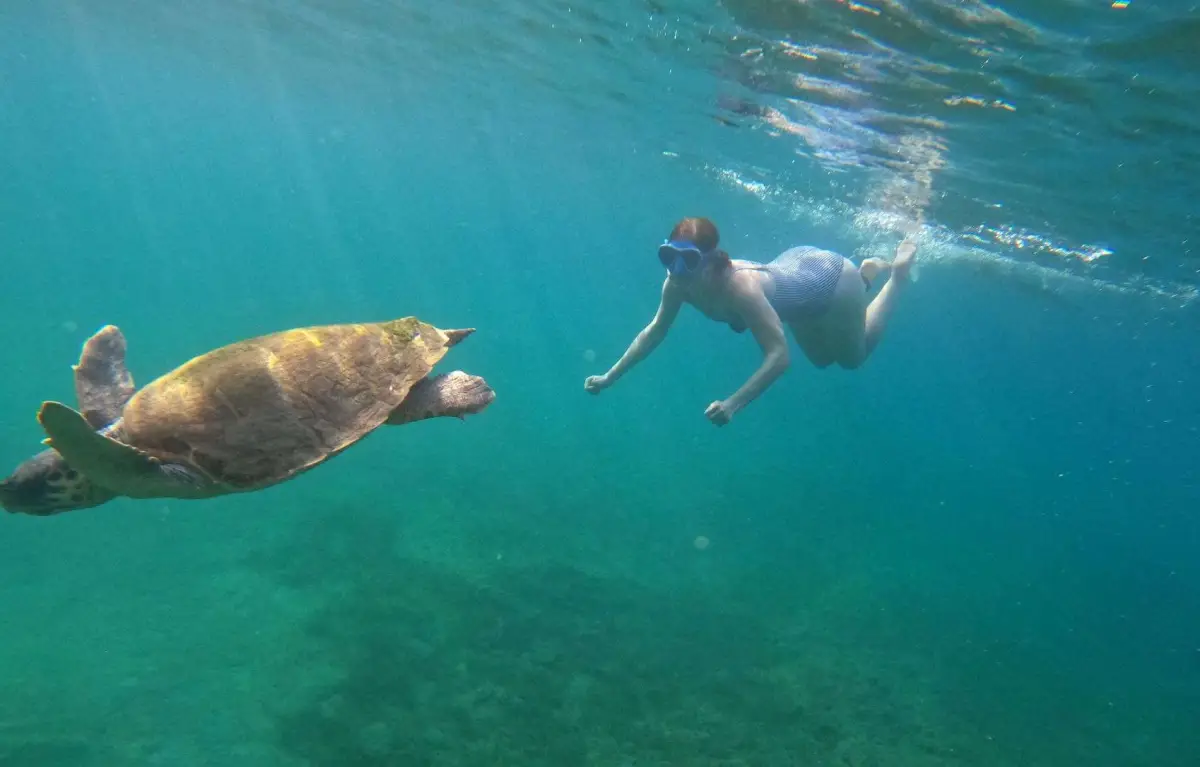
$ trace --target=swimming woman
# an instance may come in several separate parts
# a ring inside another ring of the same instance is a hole
[[[811,363],[821,369],[835,363],[846,369],[858,368],[877,346],[898,295],[909,281],[916,245],[907,239],[898,246],[892,262],[870,257],[859,267],[839,254],[811,247],[792,247],[767,264],[733,259],[719,247],[719,233],[714,223],[706,218],[681,219],[658,250],[658,257],[667,271],[659,307],[652,321],[638,334],[623,356],[606,374],[586,378],[585,390],[595,394],[609,387],[659,346],[684,303],[691,304],[711,319],[727,324],[738,333],[749,329],[763,351],[764,359],[756,372],[729,398],[711,403],[705,414],[717,426],[723,425],[770,386],[789,366],[789,354],[784,329],[785,324]],[[885,271],[890,273],[886,283],[873,300],[867,301],[871,279]]]

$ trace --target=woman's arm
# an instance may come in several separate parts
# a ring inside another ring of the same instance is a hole
[[[734,285],[734,308],[738,311],[763,351],[763,360],[759,367],[742,386],[726,400],[712,403],[706,411],[707,416],[718,425],[726,423],[740,410],[756,398],[784,373],[789,365],[789,353],[782,324],[776,312],[766,298],[760,284],[752,280],[735,280]]]
[[[647,357],[662,341],[679,312],[683,302],[682,296],[676,286],[672,284],[668,278],[664,283],[659,307],[653,319],[635,338],[625,353],[605,375],[589,377],[585,382],[585,389],[590,392],[597,393],[613,384],[630,369]]]

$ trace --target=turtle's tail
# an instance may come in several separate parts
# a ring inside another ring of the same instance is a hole
[[[444,334],[447,336],[447,347],[451,347],[457,344],[470,335],[475,332],[475,328],[464,329],[444,330]]]

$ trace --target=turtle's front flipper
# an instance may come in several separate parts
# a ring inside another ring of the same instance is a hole
[[[152,458],[128,446],[97,432],[80,413],[61,403],[50,401],[43,403],[37,417],[48,437],[45,442],[56,451],[72,466],[96,483],[122,495],[128,480],[155,471],[155,463]]]
[[[78,404],[84,418],[93,429],[102,429],[119,419],[126,403],[134,392],[134,381],[125,364],[126,344],[124,336],[116,326],[106,325],[85,342],[78,364],[73,367]]]
[[[403,402],[390,415],[386,423],[390,425],[398,425],[434,417],[449,416],[463,418],[467,415],[480,412],[494,401],[495,393],[483,378],[458,371],[445,374],[426,377],[414,385]]]
[[[95,484],[103,487],[115,494],[133,497],[205,497],[205,480],[189,468],[178,464],[165,464],[141,451],[95,431],[80,413],[58,402],[44,402],[37,418],[48,436],[45,442],[61,455],[69,465],[79,471]]]

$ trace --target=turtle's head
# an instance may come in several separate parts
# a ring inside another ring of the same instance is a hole
[[[100,505],[116,496],[94,485],[85,477],[67,464],[55,450],[46,450],[19,465],[10,477],[0,481],[0,505],[9,512],[43,516]]]
[[[443,331],[447,338],[446,346],[451,347],[456,345],[464,339],[475,332],[475,328],[469,328],[465,329],[452,329]]]

